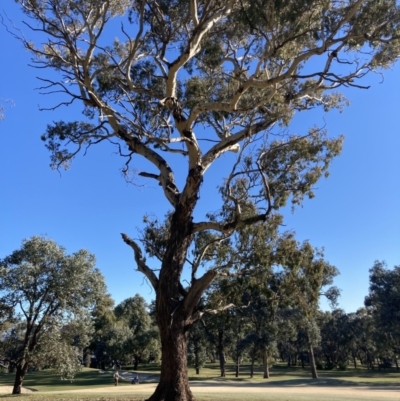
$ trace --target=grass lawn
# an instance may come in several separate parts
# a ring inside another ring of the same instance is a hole
[[[288,368],[282,365],[274,366],[271,370],[271,378],[267,379],[262,379],[262,367],[256,367],[254,379],[249,377],[250,366],[242,366],[240,378],[236,378],[234,374],[234,367],[231,363],[227,365],[227,378],[219,378],[219,366],[211,363],[201,370],[200,375],[196,375],[194,369],[189,369],[189,380],[198,382],[198,386],[207,386],[207,381],[212,380],[215,386],[215,391],[196,394],[196,387],[192,388],[199,401],[242,401],[245,396],[246,401],[300,401],[304,400],[315,401],[364,401],[363,398],[356,398],[343,396],[339,397],[327,393],[316,396],[297,394],[268,394],[268,387],[294,388],[293,386],[322,388],[327,386],[341,388],[367,385],[377,389],[393,386],[400,386],[400,372],[394,369],[378,370],[352,369],[344,371],[318,371],[320,380],[311,380],[308,368],[304,369],[297,367]],[[99,369],[90,369],[84,368],[75,378],[73,382],[62,380],[50,370],[32,372],[27,374],[24,381],[24,387],[31,389],[33,393],[16,396],[0,395],[0,401],[23,400],[38,401],[141,401],[147,398],[153,390],[145,390],[145,386],[132,386],[128,381],[120,381],[118,393],[114,390],[112,373],[99,373]],[[218,386],[235,386],[245,385],[251,387],[256,387],[267,382],[268,386],[259,393],[246,394],[238,392],[228,394],[218,390]],[[154,375],[156,380],[159,371],[159,365],[141,365],[138,372],[143,375]],[[13,386],[14,374],[0,373],[0,386]],[[108,387],[107,392],[85,394],[85,390]],[[70,390],[83,390],[76,393],[64,393]],[[123,371],[132,370],[131,367],[123,367]]]

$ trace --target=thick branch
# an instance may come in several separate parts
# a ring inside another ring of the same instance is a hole
[[[137,270],[144,274],[150,282],[156,291],[158,284],[158,279],[152,269],[146,264],[140,248],[137,243],[130,238],[125,234],[121,233],[122,238],[124,242],[132,248],[134,252],[134,257],[137,264]]]
[[[264,121],[254,124],[224,139],[214,146],[204,155],[203,160],[203,174],[211,164],[216,159],[223,153],[230,150],[240,142],[246,138],[251,137],[262,131],[263,131],[271,127],[275,124],[276,120],[264,120]]]
[[[170,64],[170,68],[168,73],[166,93],[166,97],[175,97],[176,93],[177,75],[181,67],[182,67],[192,58],[197,54],[200,49],[202,39],[207,32],[209,32],[216,23],[223,18],[228,16],[232,11],[233,1],[230,1],[220,12],[215,12],[209,20],[200,22],[193,31],[193,34],[189,41],[186,51],[182,54]]]
[[[118,134],[128,145],[131,151],[139,154],[144,157],[159,169],[160,173],[161,173],[158,179],[163,187],[165,195],[168,200],[172,206],[176,207],[178,200],[179,195],[179,191],[175,184],[174,176],[173,172],[171,168],[165,160],[156,152],[147,146],[140,142],[140,140],[135,137],[130,135],[125,132],[120,130]]]
[[[209,270],[200,278],[194,282],[188,292],[186,297],[185,297],[183,305],[186,312],[190,316],[198,303],[202,295],[212,282],[218,275],[218,272],[215,270]]]

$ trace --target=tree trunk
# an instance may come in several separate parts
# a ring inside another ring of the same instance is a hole
[[[264,372],[263,378],[269,378],[270,376],[269,372],[268,355],[268,351],[266,350],[264,350],[263,358],[263,362]]]
[[[301,365],[303,370],[305,367],[304,354],[303,351],[300,355]]]
[[[200,362],[199,351],[196,347],[195,354],[195,365],[196,375],[199,375],[200,373]]]
[[[194,207],[197,197],[197,192],[193,193],[193,199],[187,199],[187,203],[178,206],[171,220],[170,236],[163,260],[156,291],[156,313],[161,342],[161,371],[159,383],[149,401],[192,401],[194,398],[189,386],[187,364],[187,332],[191,323],[193,323],[192,314],[202,293],[200,288],[197,295],[189,300],[185,298],[187,294],[183,289],[180,280],[181,275],[186,258],[187,250],[191,242],[190,229],[192,206]],[[190,172],[188,180],[199,186],[201,182],[194,176],[200,172],[196,170]]]
[[[135,356],[134,359],[134,369],[135,371],[138,370],[138,366],[139,358]]]
[[[255,359],[256,358],[252,357],[250,369],[250,377],[253,378],[254,374],[254,363]]]
[[[160,381],[154,393],[149,399],[149,401],[190,401],[194,400],[188,381],[187,360],[187,340],[182,316],[177,315],[173,317],[172,323],[168,316],[159,316],[160,335],[162,346],[162,356]]]
[[[356,356],[354,355],[352,356],[353,358],[354,369],[357,369],[357,365]]]
[[[218,349],[219,361],[220,365],[221,377],[225,377],[226,376],[225,363],[224,342],[223,344],[224,336],[224,330],[222,329],[221,328],[218,332]]]
[[[149,401],[192,401],[194,398],[189,386],[187,364],[187,331],[193,322],[193,316],[196,312],[196,308],[202,295],[217,275],[214,271],[207,272],[202,277],[192,281],[190,289],[185,291],[181,282],[181,277],[188,249],[193,239],[192,231],[193,217],[193,211],[199,197],[198,193],[203,179],[203,170],[201,165],[196,163],[196,159],[191,153],[189,164],[190,169],[186,181],[185,188],[179,198],[179,202],[175,206],[175,211],[171,217],[168,242],[164,254],[158,280],[151,275],[156,293],[156,313],[161,342],[161,371],[159,383]],[[196,150],[191,149],[192,154]]]
[[[313,348],[311,344],[309,344],[309,352],[310,366],[311,370],[312,378],[317,379],[318,379],[318,377],[315,360],[314,355]]]
[[[214,363],[216,362],[216,358],[215,353],[212,353],[210,356],[210,363]]]
[[[84,356],[83,356],[85,367],[89,368],[91,364],[91,353],[89,348],[85,348],[84,352]]]
[[[28,364],[26,362],[22,362],[24,363],[18,365],[16,371],[15,379],[12,394],[21,394],[23,381],[28,368]]]

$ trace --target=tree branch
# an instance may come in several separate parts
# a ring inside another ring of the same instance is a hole
[[[155,290],[157,290],[158,283],[158,279],[154,273],[146,263],[141,250],[137,243],[125,234],[121,233],[122,238],[124,242],[132,248],[134,252],[134,257],[137,264],[137,270],[144,274],[150,282]]]
[[[248,225],[254,224],[261,221],[264,222],[266,221],[271,211],[269,207],[266,213],[258,214],[245,219],[233,220],[235,221],[221,223],[210,221],[205,222],[193,223],[192,227],[191,234],[208,230],[212,230],[220,232],[226,234],[231,234],[235,230]]]
[[[193,283],[188,292],[183,302],[183,305],[186,313],[191,316],[194,309],[198,303],[202,295],[212,282],[218,275],[218,272],[214,270],[209,270],[200,278]]]
[[[175,184],[174,174],[171,168],[165,160],[156,152],[144,144],[140,142],[138,138],[130,135],[121,129],[118,134],[128,145],[131,151],[139,154],[144,157],[159,169],[160,173],[161,173],[158,179],[162,186],[166,197],[173,207],[176,207],[178,202],[179,196],[179,191]]]

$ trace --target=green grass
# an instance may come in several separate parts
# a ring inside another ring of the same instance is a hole
[[[309,368],[294,367],[288,368],[282,365],[274,366],[270,371],[271,375],[269,379],[262,379],[262,367],[256,367],[254,378],[249,378],[250,366],[242,366],[239,379],[235,377],[233,364],[227,364],[227,376],[223,378],[219,377],[219,366],[211,363],[201,370],[200,375],[196,375],[194,369],[189,369],[189,378],[193,381],[204,381],[213,380],[222,385],[246,384],[250,386],[268,382],[268,386],[290,387],[299,385],[303,386],[332,386],[336,387],[359,386],[369,385],[373,388],[400,386],[400,372],[393,369],[380,370],[353,369],[342,371],[335,370],[327,371],[319,371],[319,380],[311,380]],[[0,395],[0,401],[23,400],[34,401],[141,401],[147,398],[150,394],[141,392],[140,386],[136,388],[134,393],[123,393],[113,394],[113,380],[112,373],[100,374],[98,369],[84,369],[75,378],[73,382],[64,381],[50,370],[27,373],[24,382],[24,387],[31,389],[33,393],[16,396]],[[340,398],[329,395],[320,395],[316,397],[308,395],[286,395],[268,394],[267,388],[261,394],[246,394],[246,400],[255,401],[300,401],[304,400],[319,401],[336,401]],[[201,401],[243,401],[243,393],[224,394],[219,392],[216,384],[215,393],[198,394],[196,398]],[[153,375],[156,379],[160,368],[156,364],[141,366],[138,371],[142,374]],[[0,386],[7,385],[13,385],[14,374],[0,373]],[[107,393],[85,394],[85,388],[108,387]],[[340,401],[363,401],[362,398],[349,398],[341,396]],[[120,386],[126,386],[128,391],[132,391],[132,385],[128,382],[120,381]],[[63,393],[70,390],[83,390],[78,393]],[[123,371],[132,370],[132,367],[124,367]]]
[[[250,379],[250,365],[244,365],[240,367],[240,375],[237,379],[235,376],[235,367],[232,363],[227,365],[225,378],[218,377],[220,373],[218,364],[210,364],[201,369],[200,374],[196,375],[194,369],[189,368],[189,376],[190,380],[200,381],[213,379],[214,380],[242,382],[274,382],[281,385],[288,384],[294,385],[297,382],[303,384],[334,385],[346,386],[363,385],[374,386],[391,385],[400,386],[400,372],[393,368],[383,370],[379,371],[378,369],[368,370],[364,368],[360,368],[356,370],[350,368],[344,371],[340,370],[318,370],[319,380],[317,381],[311,380],[310,370],[308,366],[304,368],[298,367],[288,367],[283,364],[274,365],[270,370],[270,379],[264,379],[263,376],[262,366],[256,366],[254,369],[254,377]]]
[[[60,379],[60,377],[50,370],[39,371],[28,373],[25,377],[23,384],[24,387],[37,391],[43,392],[52,391],[59,391],[74,390],[88,388],[109,386],[113,386],[113,375],[109,373],[100,374],[98,369],[89,369],[85,368],[79,373],[78,373],[72,382]],[[15,374],[10,374],[0,374],[0,386],[7,385],[13,385]],[[120,386],[131,386],[129,382],[120,381]]]

